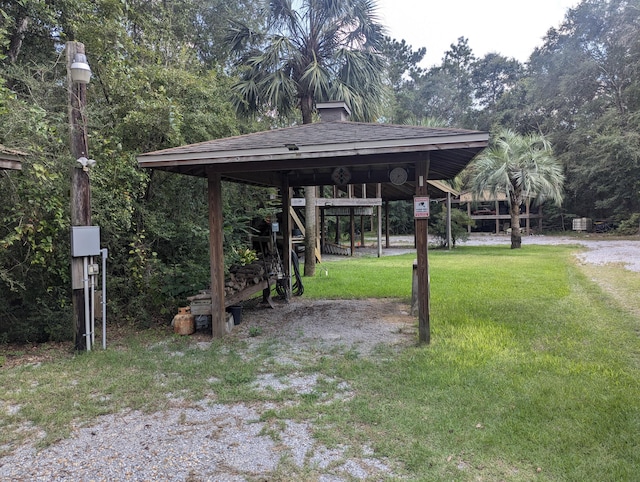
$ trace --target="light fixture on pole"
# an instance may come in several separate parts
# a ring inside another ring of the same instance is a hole
[[[81,53],[75,53],[70,69],[71,73],[71,77],[73,82],[83,84],[87,84],[90,82],[91,74],[91,70],[89,65],[87,61],[86,55]]]

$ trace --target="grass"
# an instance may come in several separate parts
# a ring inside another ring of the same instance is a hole
[[[413,480],[571,480],[637,480],[640,464],[640,315],[637,297],[640,275],[612,265],[604,268],[577,267],[572,255],[575,246],[528,246],[518,251],[502,247],[461,247],[451,252],[430,252],[432,345],[412,347],[397,355],[365,358],[352,351],[337,351],[330,356],[301,358],[302,367],[288,368],[273,363],[279,349],[268,339],[248,358],[241,343],[217,342],[205,351],[187,339],[169,336],[166,331],[134,336],[107,351],[72,357],[67,355],[42,364],[0,369],[0,448],[8,451],[28,435],[29,427],[47,430],[45,444],[67,435],[73,421],[87,421],[97,415],[124,409],[161,410],[177,399],[196,400],[215,394],[216,402],[296,400],[263,413],[261,418],[276,428],[279,421],[290,418],[314,421],[317,439],[328,445],[371,446],[377,457],[385,457],[402,466],[401,475]],[[305,298],[356,298],[387,297],[408,300],[411,289],[411,267],[415,255],[323,262],[315,279],[305,279]],[[311,394],[255,392],[249,385],[266,366],[284,376],[288,370],[320,374],[324,382]],[[331,396],[345,380],[355,396],[333,400]]]

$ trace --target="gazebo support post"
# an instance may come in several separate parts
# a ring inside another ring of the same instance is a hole
[[[282,211],[283,212],[281,229],[283,248],[283,255],[282,259],[284,266],[284,273],[287,278],[287,282],[285,298],[288,303],[292,289],[291,268],[292,264],[291,219],[291,199],[292,195],[287,176],[284,175],[281,191]],[[305,257],[310,255],[315,256],[314,252],[309,253],[306,248],[307,244],[305,244]],[[313,246],[316,245],[314,240]]]
[[[385,221],[385,248],[390,248],[390,232],[389,211],[389,201],[384,201]]]
[[[428,257],[428,218],[417,218],[415,224],[415,235],[417,255],[418,300],[419,330],[419,342],[429,344],[430,342],[430,287]],[[416,196],[427,196],[427,183],[429,168],[429,154],[427,153],[425,159],[417,161],[415,165],[416,179]]]
[[[377,256],[382,258],[382,205],[378,205],[377,208]],[[376,197],[382,198],[382,188],[381,183],[378,183],[376,190]]]
[[[208,184],[209,224],[210,233],[209,240],[210,262],[211,292],[212,337],[219,338],[223,337],[226,331],[224,288],[224,270],[223,237],[222,192],[220,174],[209,170],[207,174]]]

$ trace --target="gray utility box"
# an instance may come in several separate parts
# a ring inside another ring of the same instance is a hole
[[[100,247],[100,226],[71,226],[71,249],[72,257],[98,256],[101,254]]]

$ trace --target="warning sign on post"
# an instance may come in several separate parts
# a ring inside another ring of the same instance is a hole
[[[429,201],[429,197],[414,197],[414,218],[430,218]]]

